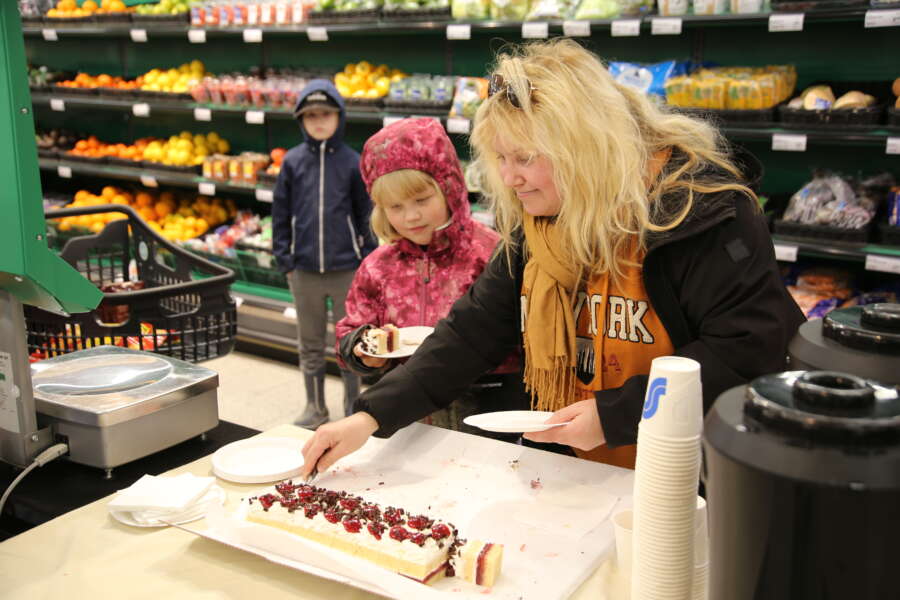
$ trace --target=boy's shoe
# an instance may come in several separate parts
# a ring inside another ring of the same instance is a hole
[[[325,392],[324,388],[325,380],[325,373],[323,369],[321,372],[308,374],[304,372],[304,377],[306,389],[307,401],[303,414],[293,424],[306,428],[314,430],[323,424],[329,422],[329,415],[328,410],[325,404]]]

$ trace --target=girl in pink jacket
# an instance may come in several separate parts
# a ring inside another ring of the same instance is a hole
[[[363,375],[381,373],[396,366],[398,361],[368,357],[361,352],[360,341],[367,328],[393,324],[399,327],[432,326],[447,315],[454,302],[465,293],[485,267],[499,239],[497,233],[471,218],[467,189],[455,149],[440,123],[431,118],[403,119],[382,129],[366,142],[361,157],[361,174],[374,203],[371,224],[377,236],[387,241],[367,256],[357,271],[346,299],[346,316],[337,323],[338,354],[347,366]],[[473,433],[485,433],[461,423],[467,415],[498,410],[528,409],[528,402],[523,394],[517,356],[511,356],[503,365],[477,382],[464,397],[458,399],[446,409],[435,409],[430,418],[432,424]]]

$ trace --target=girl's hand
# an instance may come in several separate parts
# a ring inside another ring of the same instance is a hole
[[[354,347],[353,351],[354,355],[358,357],[364,365],[370,368],[382,368],[388,361],[388,359],[372,357],[363,353],[362,343],[357,343]]]
[[[522,436],[529,440],[542,443],[555,443],[567,445],[586,451],[605,443],[605,438],[600,421],[595,400],[589,399],[572,404],[554,413],[545,423],[556,423],[571,422],[567,425],[556,427],[540,432],[527,433]]]
[[[302,452],[304,459],[304,464],[300,477],[304,479],[308,477],[314,468],[319,472],[323,472],[341,458],[359,449],[378,428],[378,424],[372,416],[365,412],[357,412],[351,416],[319,427],[303,447]]]

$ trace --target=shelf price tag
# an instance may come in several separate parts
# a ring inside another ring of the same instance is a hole
[[[589,37],[591,34],[590,21],[586,20],[567,20],[563,22],[563,32],[565,36],[572,37]]]
[[[798,253],[798,246],[776,243],[774,245],[775,254],[777,261],[790,262],[796,262]]]
[[[395,116],[387,116],[383,117],[383,127],[386,127],[394,123],[403,119],[405,117]]]
[[[886,144],[886,154],[893,155],[900,155],[900,137],[888,137]]]
[[[69,179],[72,177],[72,172],[71,167],[63,165],[57,165],[57,173],[59,177]]]
[[[45,41],[57,41],[58,37],[56,29],[42,29],[42,36]]]
[[[66,111],[64,99],[55,98],[50,98],[50,108],[54,111],[62,112]]]
[[[526,22],[522,24],[521,33],[523,39],[545,39],[549,37],[549,23],[545,22]]]
[[[158,183],[157,179],[153,176],[149,175],[141,175],[140,178],[141,184],[146,187],[153,188],[158,188]]]
[[[274,192],[272,189],[258,188],[255,191],[255,196],[257,201],[270,203],[273,202],[274,196]]]
[[[873,254],[866,254],[865,269],[871,271],[887,272],[888,273],[900,274],[900,258],[886,256]]]
[[[245,43],[261,43],[263,38],[263,33],[261,29],[255,28],[245,29],[243,32],[243,39]]]
[[[195,120],[200,121],[212,121],[212,114],[211,109],[207,108],[202,108],[198,107],[194,109],[194,116]]]
[[[683,20],[678,17],[665,17],[661,18],[652,18],[651,33],[653,35],[680,35],[682,32],[682,26]]]
[[[144,29],[130,29],[130,36],[133,42],[138,43],[144,43],[148,41],[147,31]]]
[[[470,130],[470,120],[462,117],[447,117],[446,128],[449,133],[462,134],[468,134]]]
[[[150,108],[149,104],[145,103],[137,103],[132,106],[132,111],[134,116],[141,117],[150,117]]]
[[[471,24],[448,24],[446,30],[446,38],[449,40],[467,40],[471,39]]]
[[[864,28],[891,27],[900,26],[900,9],[895,9],[891,10],[867,10],[865,17]]]
[[[641,19],[618,19],[611,22],[611,35],[614,37],[621,37],[640,36]]]
[[[804,134],[776,134],[772,134],[772,151],[779,151],[805,152],[807,145],[807,136]]]
[[[307,28],[307,34],[310,41],[317,41],[324,42],[329,40],[327,28],[319,26],[313,27],[312,26]]]
[[[288,319],[292,319],[296,320],[297,316],[296,308],[292,307],[286,307],[283,312],[283,316]]]
[[[257,110],[250,110],[245,112],[245,121],[249,124],[264,124],[265,120],[265,112]]]
[[[774,14],[770,15],[768,23],[768,32],[781,32],[802,31],[804,26],[804,13],[798,13],[794,14]]]
[[[206,29],[188,29],[188,38],[190,43],[206,43]]]
[[[198,193],[201,195],[211,196],[215,196],[216,192],[216,187],[215,183],[209,182],[200,182],[198,185]]]

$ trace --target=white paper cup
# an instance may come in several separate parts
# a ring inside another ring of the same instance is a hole
[[[616,546],[617,564],[619,572],[625,575],[630,575],[632,567],[632,555],[633,551],[632,540],[633,518],[633,511],[629,509],[615,514],[612,519],[614,527]]]
[[[695,514],[695,530],[694,545],[695,565],[701,565],[708,562],[709,558],[709,553],[707,503],[702,497],[697,496],[697,510]]]
[[[708,600],[709,568],[708,562],[695,565],[693,573],[691,593],[691,600]]]
[[[703,405],[699,363],[691,359],[673,356],[657,357],[652,362],[639,431],[659,437],[668,438],[693,438],[702,434]]]

